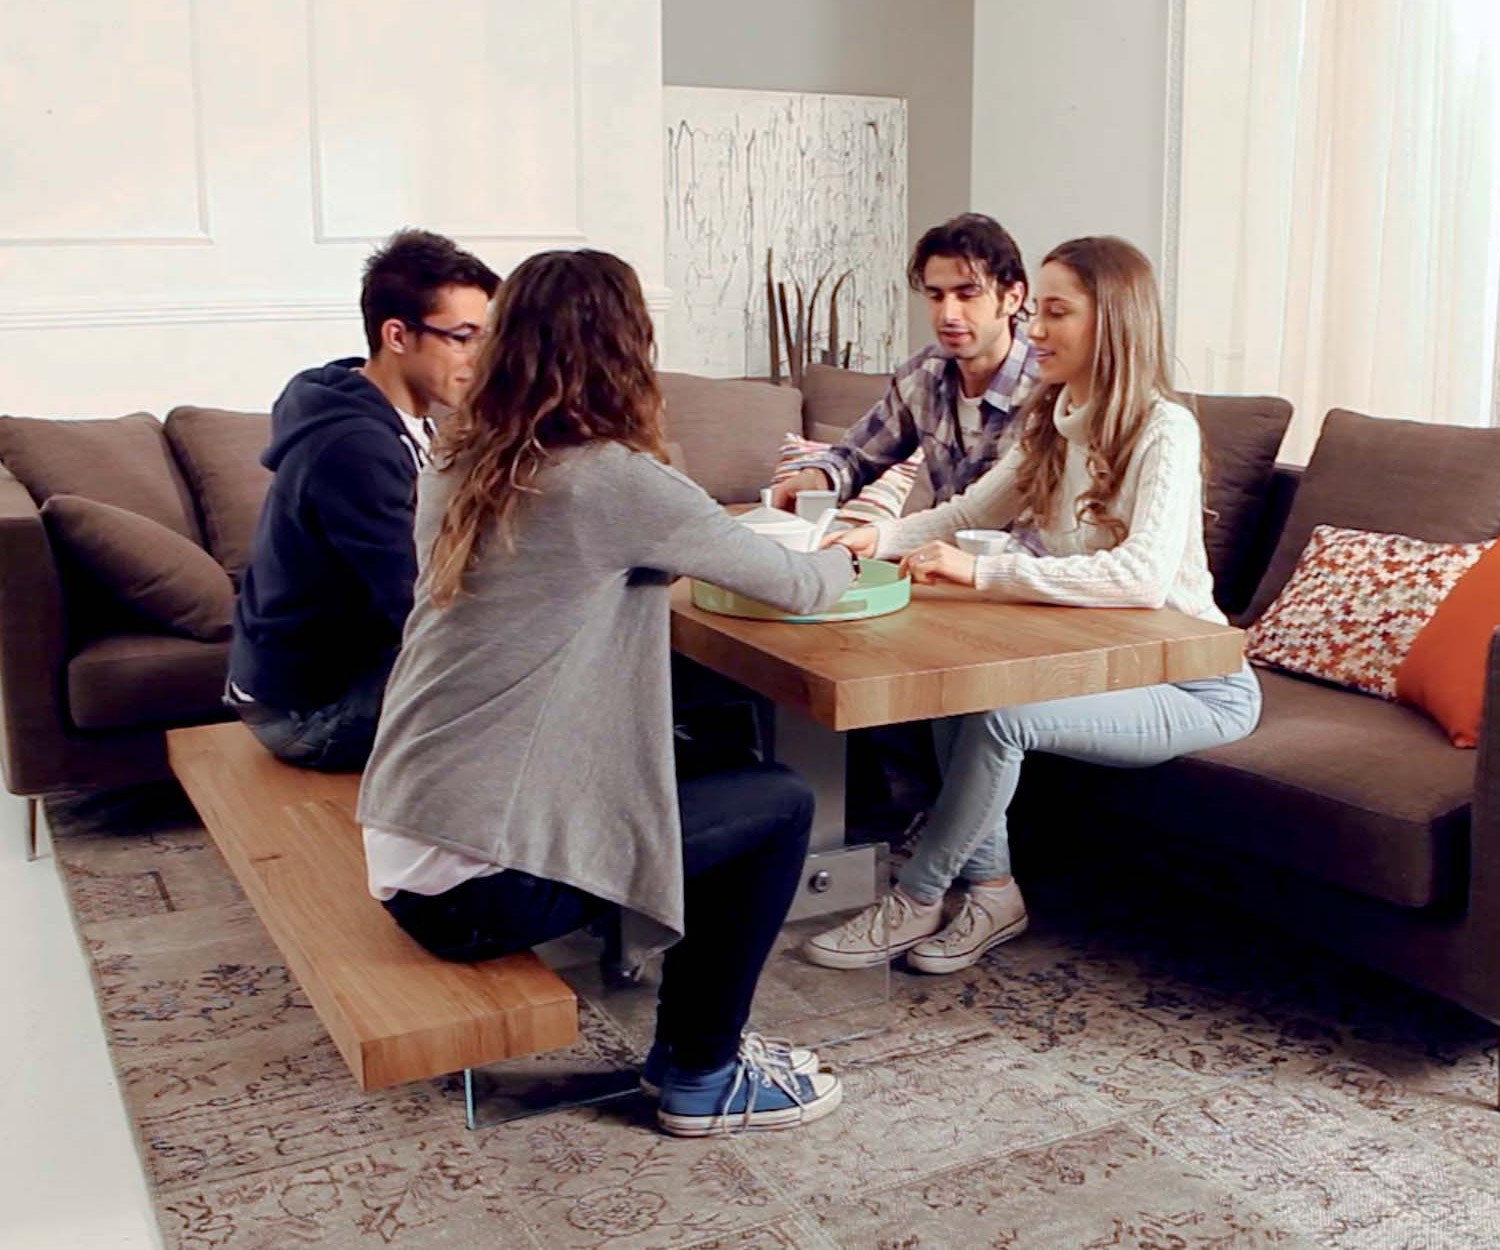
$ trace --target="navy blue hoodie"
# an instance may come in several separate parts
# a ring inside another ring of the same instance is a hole
[[[274,475],[260,514],[251,555],[237,598],[229,670],[235,685],[257,700],[280,710],[307,711],[336,700],[354,681],[397,648],[412,603],[416,564],[413,537],[416,467],[409,438],[398,412],[374,384],[354,370],[360,359],[340,360],[294,376],[271,409],[272,441],[260,460]]]

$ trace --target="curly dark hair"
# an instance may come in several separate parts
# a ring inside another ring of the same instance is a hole
[[[452,604],[463,580],[494,534],[513,551],[515,514],[522,496],[536,493],[535,478],[556,449],[607,439],[666,460],[662,429],[662,402],[654,367],[654,331],[637,276],[628,264],[607,252],[583,250],[543,252],[524,261],[501,286],[492,328],[467,399],[436,450],[438,470],[461,475],[442,518],[425,577],[426,591],[437,608]]]
[[[370,355],[373,359],[381,347],[381,327],[392,318],[413,326],[423,321],[436,305],[438,290],[449,285],[479,288],[492,298],[501,280],[483,261],[458,247],[450,238],[419,229],[404,229],[395,233],[364,262],[361,298],[361,312]]]
[[[1029,291],[1029,283],[1020,250],[1012,236],[993,218],[981,213],[964,213],[926,231],[917,242],[907,268],[907,280],[912,291],[923,292],[926,265],[933,257],[944,256],[964,260],[976,273],[994,280],[997,289],[1002,291],[1019,282],[1022,287],[1022,309]],[[1010,318],[1012,333],[1025,312],[1019,311]]]

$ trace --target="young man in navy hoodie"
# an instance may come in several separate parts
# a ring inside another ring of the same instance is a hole
[[[273,406],[271,444],[260,459],[273,474],[236,604],[226,702],[274,755],[295,764],[331,770],[358,770],[368,757],[386,683],[413,599],[416,564],[413,533],[416,476],[428,455],[432,413],[457,407],[471,378],[498,278],[484,263],[441,236],[407,229],[391,237],[365,264],[361,308],[370,357],[339,360],[294,376]]]

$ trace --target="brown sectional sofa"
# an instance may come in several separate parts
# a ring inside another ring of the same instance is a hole
[[[101,788],[168,775],[162,730],[218,718],[229,644],[166,633],[102,591],[51,539],[40,510],[53,495],[82,496],[144,515],[206,549],[234,580],[245,566],[269,473],[257,462],[270,429],[267,415],[179,406],[162,422],[143,412],[105,420],[56,420],[0,416],[0,762],[9,791],[30,797],[66,790]],[[663,373],[660,379],[668,410],[668,434],[686,469],[722,502],[755,501],[785,434],[803,429],[802,396],[794,390],[757,383]]]
[[[1262,673],[1267,708],[1258,733],[1240,743],[1143,771],[1106,770],[1041,757],[1029,766],[1017,807],[1018,835],[1038,804],[1066,792],[1076,829],[1131,827],[1134,838],[1195,877],[1264,905],[1274,897],[1277,920],[1500,1022],[1500,668],[1499,650],[1491,659],[1486,730],[1477,752],[1460,751],[1420,712],[1280,673]],[[7,788],[27,797],[166,775],[162,729],[218,717],[227,644],[165,634],[101,597],[52,545],[38,509],[53,493],[79,494],[146,514],[205,547],[232,577],[243,567],[267,475],[256,461],[268,430],[265,416],[178,407],[160,424],[144,414],[101,422],[0,420],[0,749]],[[1315,523],[1395,531],[1433,540],[1474,540],[1500,534],[1500,431],[1452,429],[1334,412],[1306,472],[1275,467],[1274,455],[1291,412],[1284,400],[1199,396],[1210,466],[1208,538],[1217,599],[1241,624],[1254,619],[1282,585]],[[724,503],[756,499],[786,430],[833,440],[880,395],[886,379],[813,366],[799,392],[756,383],[662,374],[669,437],[680,446],[687,471]],[[909,508],[931,497],[920,480]]]

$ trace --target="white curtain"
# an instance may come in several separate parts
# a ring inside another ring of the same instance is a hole
[[[1492,424],[1497,294],[1500,289],[1500,101],[1500,5],[1494,0],[1185,0],[1183,136],[1176,342],[1180,385],[1197,390],[1281,394],[1296,406],[1282,458],[1305,463],[1329,407],[1464,425]]]

